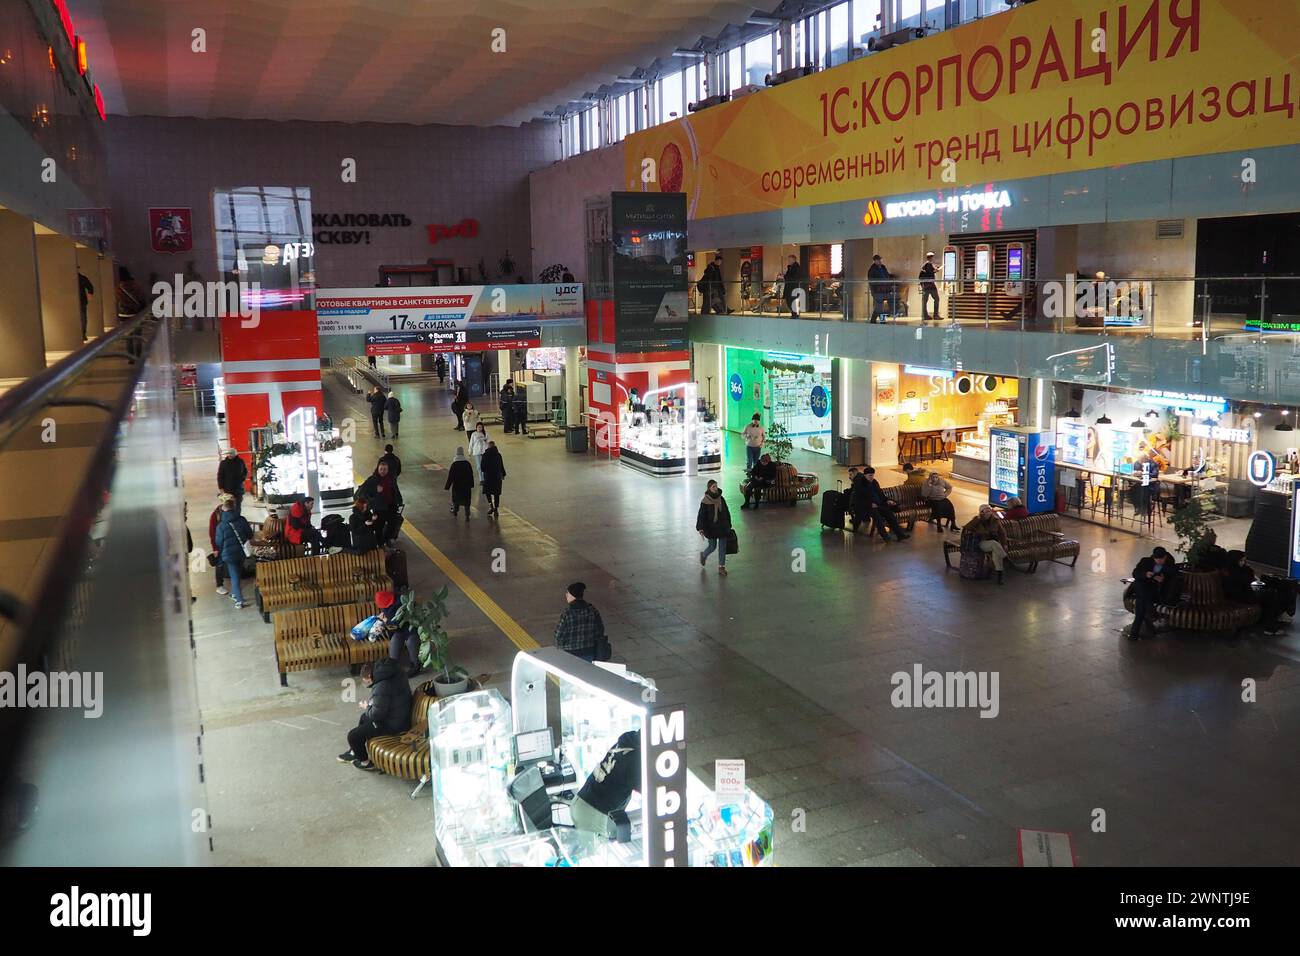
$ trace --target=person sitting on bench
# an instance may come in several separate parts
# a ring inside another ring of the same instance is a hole
[[[910,537],[910,533],[904,531],[895,512],[896,504],[886,496],[883,489],[875,477],[875,469],[868,465],[859,475],[858,480],[865,482],[865,492],[874,530],[879,532],[883,540],[888,540],[887,534],[892,532],[900,542]],[[855,515],[854,531],[861,519]]]
[[[1158,604],[1170,605],[1179,603],[1181,595],[1181,576],[1171,554],[1164,547],[1155,547],[1151,555],[1140,560],[1133,571],[1132,591],[1135,603],[1135,618],[1130,628],[1129,639],[1136,640],[1140,638],[1144,623]]]
[[[777,478],[777,466],[769,454],[763,454],[754,467],[749,478],[743,485],[744,501],[742,509],[750,507],[752,498],[754,509],[758,507],[764,492],[775,485]]]

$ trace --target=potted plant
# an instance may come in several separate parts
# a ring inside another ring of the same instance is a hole
[[[433,682],[436,695],[440,698],[462,693],[468,689],[469,675],[467,670],[449,663],[450,637],[442,623],[448,612],[446,602],[449,587],[445,586],[424,602],[417,601],[413,591],[408,590],[401,597],[401,607],[394,619],[395,624],[408,627],[415,631],[419,640],[419,661],[422,666],[434,668]]]
[[[1208,524],[1206,513],[1200,500],[1194,496],[1184,505],[1173,513],[1172,524],[1179,540],[1179,549],[1184,554],[1186,570],[1193,571],[1197,569],[1204,555],[1216,542],[1216,536]]]
[[[787,429],[781,423],[773,423],[767,431],[765,446],[768,452],[776,463],[784,463],[789,457],[793,450],[793,441],[789,438]]]

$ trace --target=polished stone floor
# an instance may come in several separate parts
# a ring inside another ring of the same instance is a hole
[[[611,460],[566,453],[562,440],[495,435],[507,468],[502,519],[453,520],[448,513],[443,470],[463,436],[454,430],[446,390],[423,384],[398,387],[405,413],[399,442],[407,520],[435,550],[540,644],[550,644],[567,583],[582,579],[603,615],[618,659],[687,703],[690,765],[708,782],[717,758],[745,758],[750,786],[776,808],[776,861],[782,865],[1017,865],[1017,828],[1069,832],[1079,865],[1286,864],[1300,857],[1299,762],[1294,757],[1300,719],[1300,642],[1288,635],[1225,640],[1172,636],[1134,643],[1125,640],[1120,580],[1153,542],[1068,518],[1063,526],[1084,548],[1076,569],[1045,563],[1032,577],[1008,570],[1005,585],[966,581],[944,569],[938,531],[923,526],[904,544],[819,530],[816,503],[739,511],[740,443],[729,446],[723,483],[742,542],[725,578],[698,565],[694,520],[703,480],[647,478]],[[427,864],[433,860],[432,813],[428,799],[407,800],[408,785],[334,762],[357,710],[341,693],[346,671],[293,674],[287,691],[277,684],[270,625],[216,597],[207,571],[194,575],[199,680],[216,862],[223,864]],[[997,673],[998,716],[983,720],[975,709],[895,708],[891,676],[922,669]],[[457,660],[505,692],[515,644],[460,588],[452,586],[452,626]],[[195,543],[206,537],[219,437],[211,419],[187,421],[185,477]],[[356,419],[358,472],[380,453],[362,403],[326,372],[326,405],[335,420]],[[415,543],[405,544],[416,591],[441,586],[449,577]],[[829,459],[806,454],[795,463],[820,474],[824,488],[844,474]],[[959,519],[970,517],[981,499],[967,486],[956,495]],[[492,571],[495,548],[506,549],[506,572]],[[1254,702],[1242,702],[1245,680],[1254,681]]]

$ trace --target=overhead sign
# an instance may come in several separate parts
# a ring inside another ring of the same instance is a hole
[[[953,213],[1008,208],[1013,204],[1008,189],[979,192],[969,192],[937,198],[927,198],[889,202],[885,206],[885,218],[889,220],[932,216],[938,213]]]
[[[319,289],[316,298],[319,332],[321,336],[362,335],[367,355],[502,350],[540,346],[543,326],[580,325],[585,322],[581,284],[428,287],[403,289]]]
[[[1249,429],[1230,427],[1225,427],[1197,422],[1190,429],[1192,436],[1211,440],[1235,443],[1248,444],[1251,438]]]
[[[1018,7],[632,134],[625,141],[625,186],[642,192],[685,192],[691,220],[920,192],[940,186],[951,169],[962,185],[1045,176],[1149,161],[1287,145],[1296,142],[1295,48],[1281,39],[1300,35],[1300,5],[1269,0],[1058,0]]]

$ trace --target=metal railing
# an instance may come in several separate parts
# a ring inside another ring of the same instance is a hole
[[[920,325],[924,321],[941,326],[1029,332],[1080,333],[1114,336],[1203,340],[1242,337],[1265,339],[1300,335],[1300,276],[1076,277],[1011,281],[1004,276],[987,279],[936,280],[929,295],[921,281],[894,277],[884,280],[817,278],[788,289],[783,279],[692,283],[688,289],[689,313]]]

